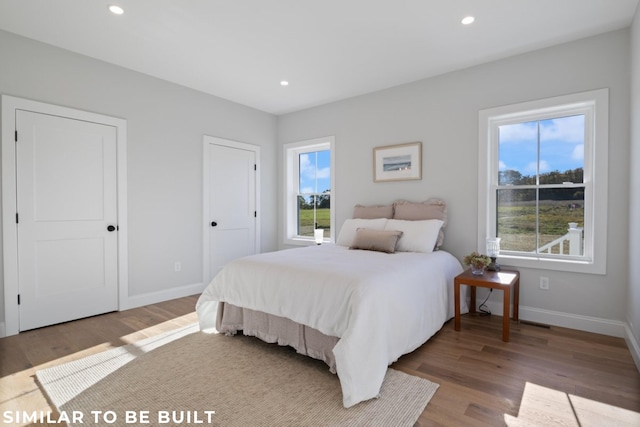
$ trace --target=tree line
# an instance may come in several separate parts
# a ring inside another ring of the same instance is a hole
[[[299,195],[298,198],[299,209],[326,209],[330,208],[330,189],[323,191],[320,195],[307,196],[308,200],[303,196]]]
[[[540,194],[537,198],[535,189],[511,189],[499,190],[498,195],[499,201],[504,202],[532,201],[537,199],[544,200],[584,200],[584,189],[572,187],[564,188],[560,186],[564,183],[570,183],[579,184],[583,183],[583,168],[577,168],[561,172],[557,170],[539,174],[539,185],[559,184],[558,188],[547,188],[539,190]],[[513,170],[499,171],[499,184],[516,186],[525,185],[536,185],[536,175],[522,175],[519,171]]]

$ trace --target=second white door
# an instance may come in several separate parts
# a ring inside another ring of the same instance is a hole
[[[234,259],[256,253],[257,249],[256,225],[257,221],[256,151],[246,144],[236,143],[234,147],[233,142],[205,136],[205,149],[208,153],[207,160],[208,176],[205,177],[205,188],[208,193],[205,197],[205,215],[207,215],[209,266],[207,280],[212,279],[222,268],[225,264]]]

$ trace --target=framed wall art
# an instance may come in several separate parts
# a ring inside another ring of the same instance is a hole
[[[374,182],[398,181],[407,180],[420,180],[422,177],[422,168],[421,163],[422,155],[421,142],[410,143],[379,147],[374,148],[373,152],[374,172]]]

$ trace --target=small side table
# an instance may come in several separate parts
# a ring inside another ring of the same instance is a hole
[[[513,289],[513,320],[519,321],[519,272],[503,270],[498,272],[490,271],[485,271],[483,275],[473,275],[469,269],[455,277],[454,282],[455,316],[455,330],[459,331],[461,327],[460,312],[460,285],[468,285],[470,288],[470,313],[475,313],[476,309],[476,287],[499,289],[503,290],[503,341],[508,342],[509,338],[511,289]]]

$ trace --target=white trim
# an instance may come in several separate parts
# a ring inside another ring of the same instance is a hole
[[[531,307],[521,307],[519,312],[520,314],[520,319],[529,321],[572,329],[618,337],[624,337],[624,322],[594,317],[547,310]]]
[[[292,230],[297,230],[297,204],[293,201],[298,192],[295,186],[298,181],[298,165],[294,158],[298,154],[307,151],[316,151],[320,149],[326,149],[328,144],[330,152],[330,169],[331,191],[330,218],[331,235],[324,238],[324,242],[335,242],[337,233],[335,226],[335,202],[336,198],[335,171],[335,136],[329,136],[325,137],[283,144],[283,163],[285,166],[283,187],[284,185],[284,202],[283,231],[284,229],[283,242],[286,245],[306,246],[315,244],[314,237],[309,238],[297,236]]]
[[[209,236],[209,220],[210,215],[209,208],[210,204],[209,169],[209,153],[210,145],[216,145],[253,152],[255,156],[256,171],[255,180],[255,204],[256,208],[255,237],[254,253],[261,253],[261,244],[260,240],[261,232],[261,215],[260,192],[261,186],[260,182],[261,168],[260,160],[261,156],[260,146],[221,138],[207,135],[203,135],[203,217],[203,266],[202,275],[203,283],[208,284],[210,280],[210,252],[208,236]]]
[[[625,324],[625,342],[626,342],[631,354],[637,368],[640,372],[640,346],[634,335],[632,330],[629,324]]]
[[[541,256],[524,256],[501,254],[502,263],[517,267],[599,274],[606,274],[608,194],[608,140],[609,92],[607,88],[482,110],[479,113],[478,214],[477,249],[482,252],[486,251],[485,244],[487,236],[495,236],[495,223],[489,220],[492,216],[491,210],[495,205],[495,197],[491,191],[492,175],[497,169],[497,158],[492,151],[497,141],[489,141],[492,135],[490,122],[516,118],[536,111],[545,110],[545,117],[555,107],[560,109],[577,104],[593,103],[594,113],[594,134],[584,137],[592,141],[590,156],[585,156],[585,189],[591,184],[593,200],[585,200],[585,240],[590,234],[593,240],[586,242],[592,254],[593,259],[554,259]],[[585,140],[585,150],[589,149]]]
[[[15,120],[16,110],[24,110],[108,125],[116,128],[117,136],[117,178],[118,198],[117,202],[118,224],[118,280],[119,308],[128,303],[128,290],[127,175],[127,120],[65,107],[10,96],[2,95],[2,202],[2,240],[3,246],[5,330],[2,336],[16,335],[19,331],[19,313],[17,301],[19,290],[18,281],[17,230],[15,219],[17,208],[16,203],[15,130]]]
[[[196,283],[194,284],[186,285],[139,295],[129,296],[129,297],[124,305],[120,307],[120,310],[125,310],[175,299],[200,294],[204,291],[205,287],[204,283]]]
[[[612,320],[574,314],[541,309],[533,307],[519,305],[519,320],[528,321],[544,325],[557,326],[577,330],[617,337],[621,338],[625,336],[625,332],[626,324],[621,321]],[[502,303],[497,301],[487,301],[485,304],[490,311],[497,316],[502,316]],[[512,305],[510,311],[512,314]]]

